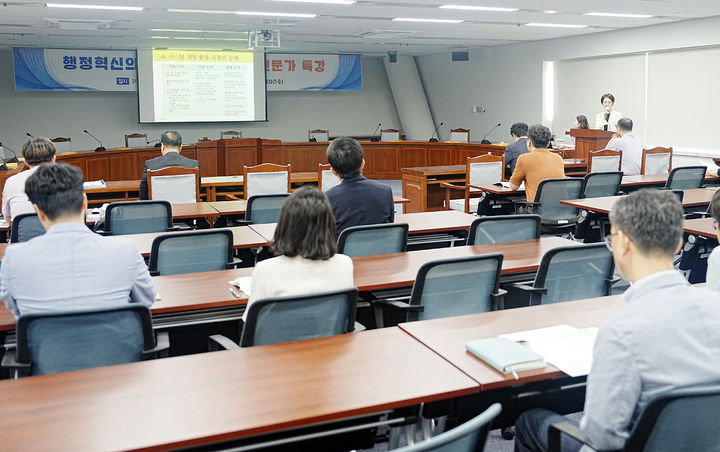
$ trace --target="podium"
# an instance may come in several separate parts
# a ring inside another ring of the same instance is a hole
[[[588,161],[590,151],[592,151],[604,149],[612,136],[613,132],[597,129],[572,129],[565,134],[575,137],[575,147],[576,153],[575,158],[582,159]]]

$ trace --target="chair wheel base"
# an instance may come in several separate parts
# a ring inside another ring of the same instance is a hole
[[[503,439],[508,440],[512,440],[515,438],[515,434],[514,427],[505,427],[501,429],[501,435]]]

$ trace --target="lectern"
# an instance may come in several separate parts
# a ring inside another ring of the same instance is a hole
[[[575,158],[588,161],[590,151],[604,149],[612,136],[613,132],[596,129],[572,129],[566,133],[575,138]]]

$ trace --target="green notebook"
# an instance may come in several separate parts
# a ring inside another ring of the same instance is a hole
[[[545,362],[543,357],[520,343],[506,338],[498,337],[493,338],[483,339],[469,341],[466,344],[467,350],[493,367],[503,373],[507,374],[511,374],[517,379],[517,372],[542,368],[545,367]]]

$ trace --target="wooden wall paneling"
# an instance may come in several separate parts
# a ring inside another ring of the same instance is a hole
[[[417,143],[408,143],[408,145],[403,147],[399,154],[400,168],[413,167],[421,167],[428,166],[428,154],[432,148],[429,144]]]
[[[364,173],[368,178],[395,179],[401,179],[400,156],[400,148],[404,145],[401,143],[381,143],[366,143],[364,146],[364,154],[366,163]]]
[[[242,175],[244,165],[251,166],[256,165],[260,163],[259,156],[262,143],[266,141],[279,143],[279,140],[262,140],[255,138],[248,138],[244,139],[227,139],[218,141],[218,159],[220,163],[219,172],[223,166],[222,175]]]
[[[107,157],[111,170],[110,175],[111,179],[106,180],[134,180],[141,177],[143,166],[138,166],[137,160],[133,154],[122,153],[124,154],[112,155]]]
[[[424,166],[440,166],[453,164],[453,147],[447,146],[433,146],[428,149],[428,161],[427,165],[421,165]]]
[[[84,179],[89,181],[102,179],[107,181],[112,180],[116,180],[110,170],[110,162],[108,156],[104,155],[99,155],[96,157],[89,157],[85,158],[86,170]]]

